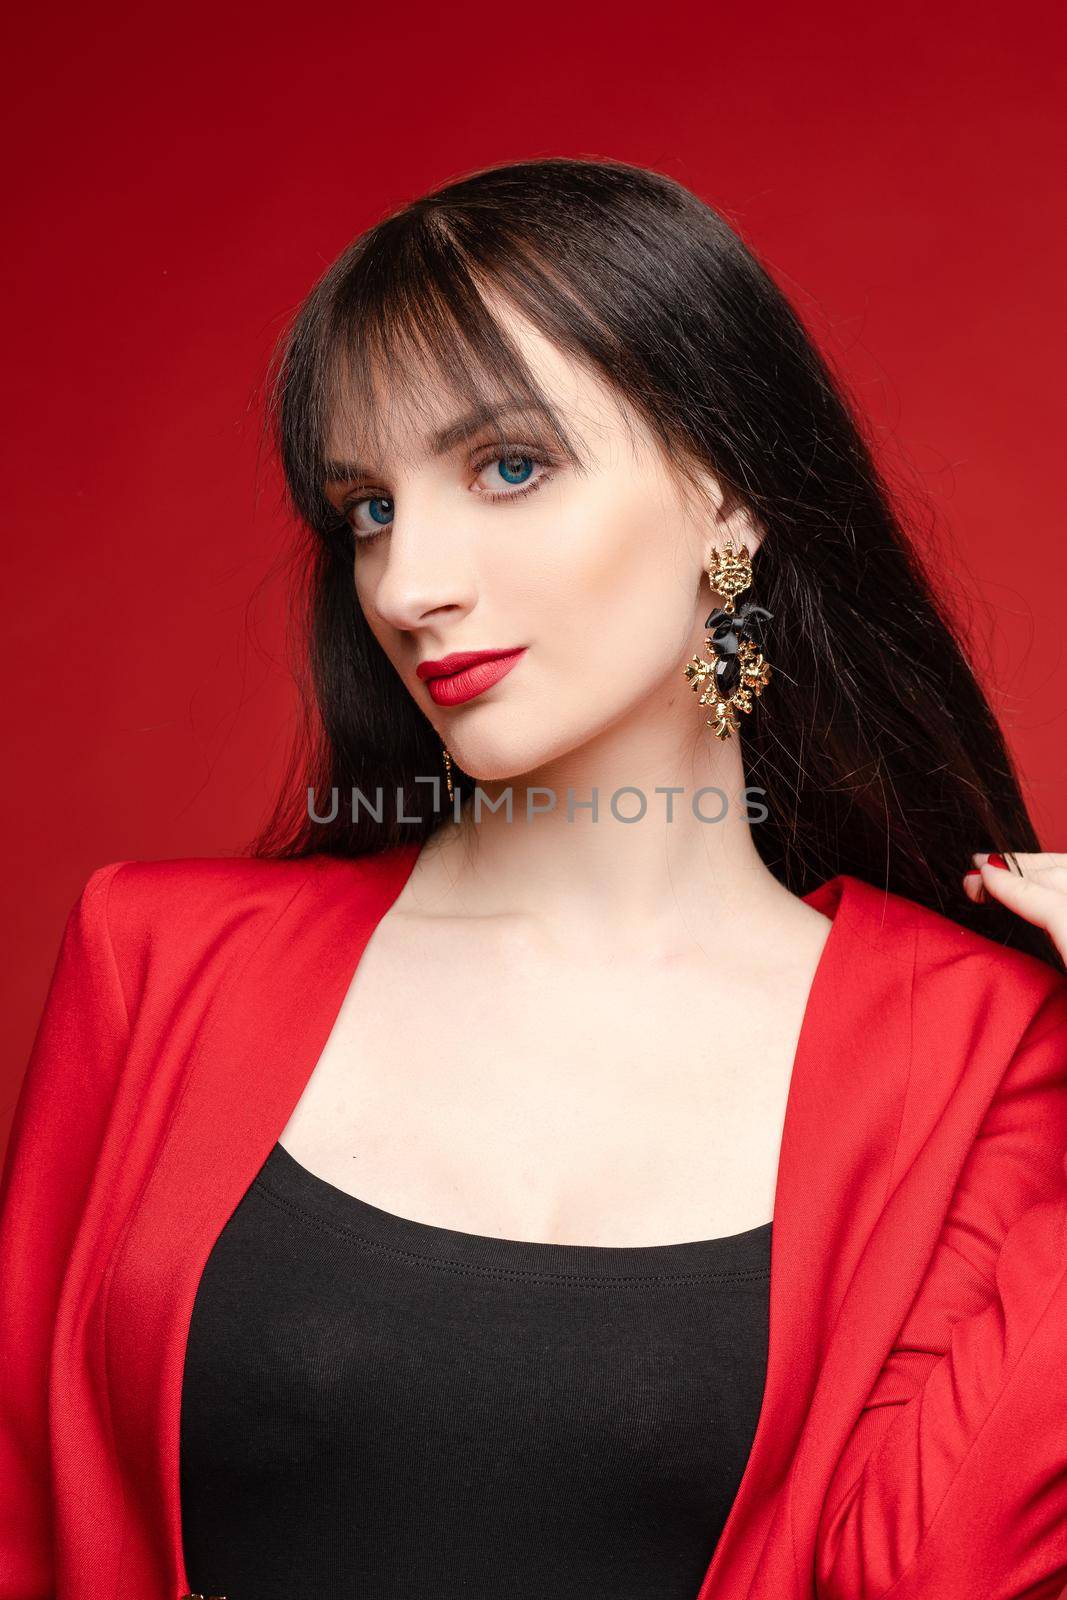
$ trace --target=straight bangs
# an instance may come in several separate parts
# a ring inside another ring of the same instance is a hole
[[[344,526],[325,494],[326,483],[351,478],[353,464],[379,461],[385,436],[399,410],[425,434],[438,414],[442,394],[452,399],[458,419],[495,429],[502,448],[510,435],[498,416],[515,410],[535,414],[562,454],[578,469],[583,459],[557,408],[538,383],[523,354],[490,309],[494,298],[510,303],[550,337],[558,337],[564,316],[553,317],[552,300],[562,293],[533,262],[527,264],[524,294],[506,267],[474,262],[456,241],[442,216],[432,211],[380,224],[345,253],[314,289],[285,347],[273,385],[275,436],[293,511],[326,540],[343,535]]]

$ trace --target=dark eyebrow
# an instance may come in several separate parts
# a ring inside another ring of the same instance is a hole
[[[555,420],[549,407],[536,403],[517,402],[503,406],[483,405],[431,434],[426,442],[432,455],[440,456],[449,452],[465,439],[485,427],[516,415],[535,416]],[[375,476],[369,470],[354,462],[328,460],[323,464],[326,484],[346,482]]]

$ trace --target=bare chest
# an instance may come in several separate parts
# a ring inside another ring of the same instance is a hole
[[[561,1243],[647,1245],[713,1237],[762,1225],[773,1216],[775,1180],[789,1084],[811,973],[781,977],[771,998],[765,984],[735,984],[699,961],[673,966],[532,963],[471,938],[430,949],[403,923],[377,933],[364,953],[333,1030],[280,1139],[287,1150],[320,1177],[380,1208],[440,1226],[503,1237]]]

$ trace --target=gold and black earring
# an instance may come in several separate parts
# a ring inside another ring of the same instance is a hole
[[[445,768],[445,774],[448,794],[450,805],[454,800],[454,790],[452,778],[452,763],[450,753],[442,741],[442,749]]]
[[[729,544],[717,553],[707,571],[712,589],[725,597],[723,606],[709,614],[704,626],[711,630],[705,641],[708,661],[694,655],[683,670],[695,693],[703,687],[698,702],[711,708],[707,723],[723,741],[739,730],[738,713],[750,713],[754,698],[762,694],[772,672],[762,653],[762,626],[773,619],[771,611],[750,602],[735,609],[735,597],[752,584],[751,556],[743,543],[738,550]]]

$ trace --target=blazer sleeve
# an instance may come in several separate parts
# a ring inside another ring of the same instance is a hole
[[[55,1595],[49,1431],[50,1362],[56,1313],[65,1269],[88,1192],[128,1037],[127,1006],[108,929],[107,904],[114,877],[124,863],[117,861],[93,872],[68,917],[11,1124],[0,1191],[0,1600],[44,1600]]]
[[[965,1161],[933,1256],[897,1339],[840,1456],[821,1513],[815,1559],[817,1600],[974,1600],[1057,1600],[1067,1582],[1067,985],[1057,976],[1024,1031]]]

